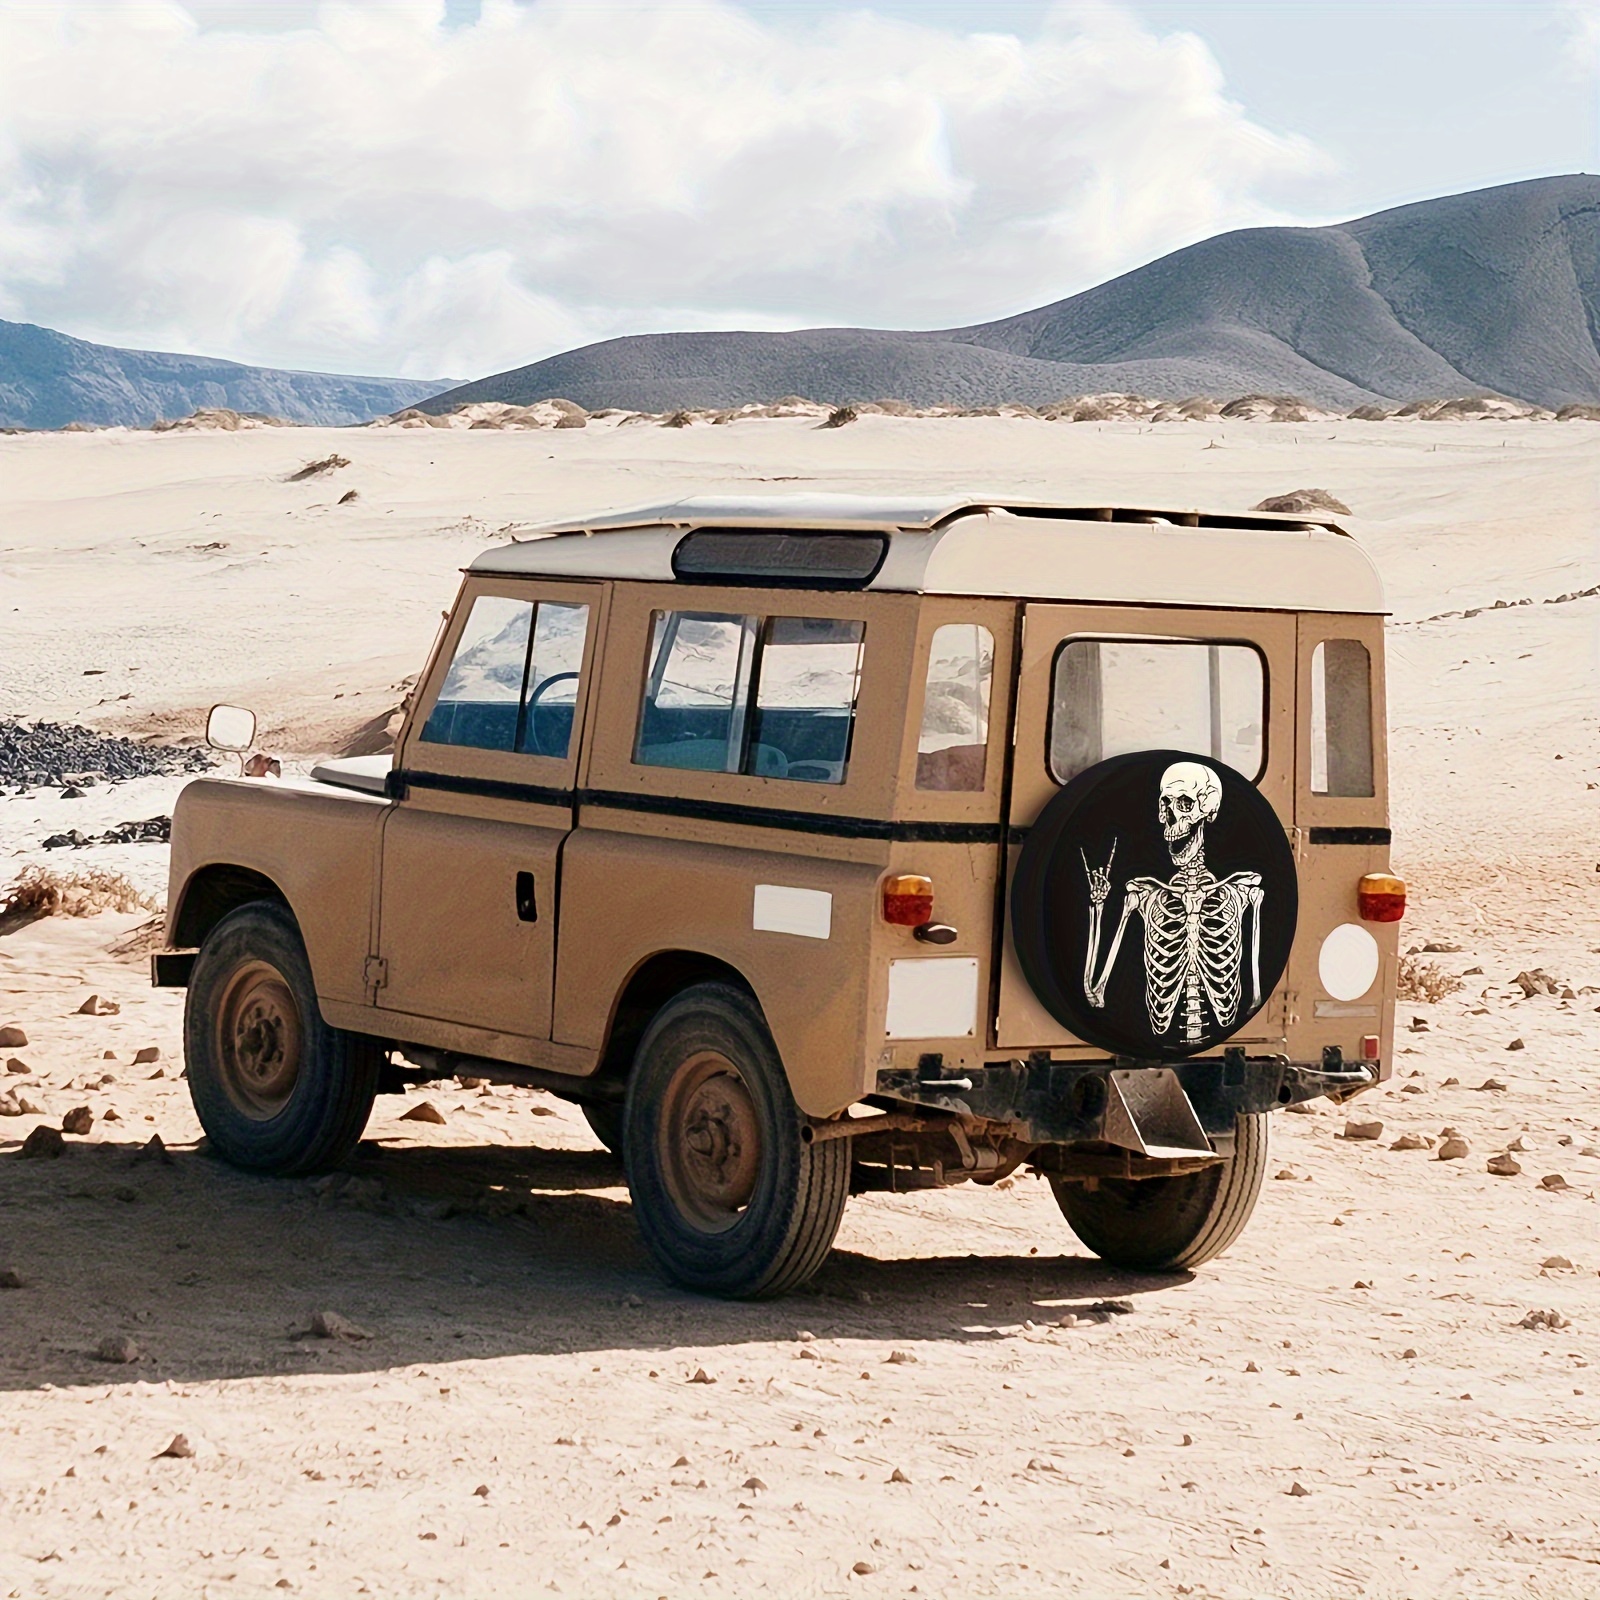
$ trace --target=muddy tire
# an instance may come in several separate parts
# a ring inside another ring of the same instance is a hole
[[[591,1131],[607,1151],[617,1156],[621,1154],[624,1107],[621,1102],[609,1101],[605,1102],[581,1102],[579,1108]]]
[[[185,1005],[185,1046],[189,1087],[195,1110],[215,1153],[239,1168],[279,1175],[306,1175],[338,1165],[357,1144],[371,1111],[382,1057],[377,1041],[331,1027],[321,1018],[304,944],[291,912],[279,903],[260,900],[228,914],[205,939],[194,964]]]
[[[1221,1254],[1236,1240],[1250,1218],[1260,1191],[1268,1154],[1268,1115],[1256,1114],[1238,1117],[1232,1158],[1209,1169],[1184,1176],[1139,1180],[1102,1180],[1092,1192],[1082,1184],[1052,1179],[1052,1186],[1063,1215],[1083,1244],[1110,1264],[1134,1270],[1178,1270],[1196,1267]]]
[[[623,1154],[635,1215],[646,1246],[666,1276],[695,1291],[733,1298],[767,1298],[792,1290],[810,1278],[830,1251],[848,1193],[850,1154],[846,1139],[811,1145],[802,1142],[803,1117],[793,1100],[779,1056],[753,997],[729,984],[705,983],[684,991],[658,1013],[640,1043],[630,1081],[623,1135]]]

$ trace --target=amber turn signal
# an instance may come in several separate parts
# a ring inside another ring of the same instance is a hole
[[[1406,910],[1407,887],[1404,880],[1386,873],[1371,873],[1363,876],[1358,883],[1358,902],[1360,915],[1363,920],[1375,922],[1396,922],[1402,919]]]
[[[915,928],[932,921],[934,886],[931,878],[922,875],[900,874],[885,878],[883,886],[883,919],[890,924]]]

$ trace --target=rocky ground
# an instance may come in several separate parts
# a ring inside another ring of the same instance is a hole
[[[0,940],[0,1047],[0,1089],[0,1501],[0,1597],[559,1594],[587,1596],[1020,1595],[1579,1599],[1600,1592],[1600,1109],[1592,1090],[1600,1033],[1600,725],[1596,725],[1595,458],[1580,427],[1525,423],[1094,423],[866,417],[830,431],[803,417],[709,427],[40,436],[6,441],[0,573],[15,600],[0,661],[0,712],[174,743],[196,738],[213,699],[256,705],[269,749],[301,759],[381,733],[429,644],[462,562],[520,520],[750,483],[925,492],[939,487],[1241,507],[1312,484],[1348,503],[1394,597],[1388,652],[1396,862],[1414,884],[1406,941],[1444,982],[1402,1009],[1395,1080],[1349,1108],[1275,1117],[1272,1172],[1253,1223],[1231,1253],[1191,1277],[1108,1272],[1075,1243],[1042,1182],[852,1201],[836,1251],[808,1292],[772,1305],[720,1305],[667,1289],[638,1246],[620,1173],[573,1110],[538,1093],[447,1086],[380,1100],[357,1158],[329,1184],[247,1179],[205,1156],[181,1077],[181,995],[146,987],[140,910],[14,923]],[[70,786],[65,765],[42,787],[0,777],[0,884],[23,868],[121,874],[152,905],[165,893],[166,846],[106,837],[171,811],[181,772]],[[322,480],[294,474],[334,450],[351,460]]]

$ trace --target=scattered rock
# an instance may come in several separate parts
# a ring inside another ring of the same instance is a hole
[[[1520,1163],[1508,1152],[1489,1157],[1487,1164],[1487,1170],[1491,1175],[1511,1177],[1520,1175],[1523,1170]]]
[[[1408,1151],[1428,1148],[1428,1140],[1415,1134],[1406,1133],[1400,1136],[1390,1144],[1389,1148],[1394,1151]]]
[[[61,1131],[48,1125],[39,1125],[31,1131],[22,1144],[20,1155],[23,1159],[57,1159],[64,1153],[65,1143]]]
[[[373,1334],[334,1311],[323,1310],[312,1314],[309,1331],[314,1337],[356,1342],[372,1339]]]
[[[0,1290],[17,1290],[24,1287],[24,1281],[20,1273],[13,1269],[0,1269]]]
[[[142,1353],[139,1347],[132,1338],[126,1335],[113,1335],[102,1340],[93,1353],[95,1359],[110,1364],[130,1364],[138,1361]]]
[[[171,1441],[154,1459],[170,1458],[179,1459],[188,1459],[194,1456],[194,1449],[183,1433],[174,1434]]]
[[[1350,516],[1350,508],[1325,489],[1309,488],[1266,498],[1253,507],[1254,511],[1294,515],[1317,511],[1325,511]]]
[[[1505,1047],[1507,1051],[1521,1051],[1526,1048],[1524,1040],[1520,1037],[1516,1037],[1508,1043]]]
[[[1534,1309],[1529,1311],[1519,1323],[1520,1328],[1557,1331],[1570,1327],[1570,1320],[1557,1310]]]
[[[12,1057],[6,1061],[6,1070],[9,1074],[24,1075],[30,1074],[31,1070],[25,1063],[18,1058]]]
[[[1401,1352],[1401,1359],[1410,1360],[1418,1359],[1418,1351],[1413,1347],[1408,1347]]]
[[[1528,971],[1519,972],[1512,981],[1522,989],[1525,997],[1530,998],[1540,994],[1557,994],[1562,985],[1540,967]]]
[[[0,1116],[19,1116],[24,1114],[22,1106],[13,1093],[0,1093]]]
[[[1566,1190],[1572,1187],[1561,1173],[1551,1173],[1541,1178],[1540,1187],[1545,1190],[1556,1191]]]
[[[900,1468],[895,1467],[887,1481],[892,1484],[905,1484],[909,1485],[912,1481]]]
[[[20,1026],[14,1025],[0,1026],[0,1048],[23,1048],[29,1044],[29,1039],[25,1032]]]
[[[1426,1018],[1418,1017],[1413,1017],[1409,1026],[1409,1031],[1418,1032],[1431,1030],[1431,1025]]]
[[[1457,1134],[1451,1134],[1442,1138],[1439,1145],[1436,1160],[1447,1161],[1461,1159],[1470,1154],[1470,1147],[1466,1139]]]
[[[919,1358],[912,1352],[904,1350],[896,1349],[890,1352],[886,1359],[886,1364],[916,1364]]]
[[[1541,1265],[1544,1270],[1574,1270],[1574,1263],[1563,1255],[1553,1255],[1544,1259]]]
[[[1381,1121],[1350,1119],[1346,1123],[1342,1137],[1348,1140],[1378,1140],[1382,1136],[1384,1125]]]
[[[1518,1153],[1528,1153],[1536,1147],[1524,1135],[1519,1135],[1508,1142],[1506,1149],[1511,1152]]]
[[[695,1372],[687,1381],[692,1384],[714,1384],[717,1380],[708,1374],[703,1367],[698,1367]]]
[[[490,1492],[489,1487],[485,1484],[480,1484],[473,1492],[476,1497],[487,1499]]]
[[[1290,1168],[1282,1168],[1274,1174],[1275,1180],[1290,1181],[1297,1181],[1297,1176]]]
[[[97,994],[92,994],[77,1008],[78,1014],[94,1016],[112,1015],[119,1014],[121,1008],[119,1003],[104,998]]]
[[[872,1563],[863,1560],[855,1562],[851,1569],[853,1574],[861,1576],[872,1575],[877,1569]]]
[[[154,1161],[163,1165],[172,1165],[172,1158],[168,1152],[160,1135],[155,1133],[134,1155],[132,1159],[134,1164]]]
[[[1425,943],[1422,948],[1423,953],[1435,954],[1446,953],[1460,953],[1462,947],[1456,944],[1440,941]]]
[[[94,1121],[94,1114],[89,1107],[77,1107],[67,1113],[62,1120],[61,1131],[66,1134],[85,1135],[90,1132]]]
[[[1476,1087],[1476,1092],[1504,1092],[1508,1086],[1500,1080],[1491,1077]]]
[[[160,1060],[161,1054],[159,1047],[154,1046],[140,1047],[134,1054],[132,1065],[138,1065],[154,1063]]]
[[[433,1124],[442,1125],[446,1123],[446,1117],[430,1101],[423,1101],[403,1114],[399,1120],[415,1121]]]
[[[1297,1480],[1292,1482],[1291,1486],[1286,1492],[1289,1496],[1296,1497],[1307,1497],[1311,1493]]]
[[[767,1490],[768,1486],[759,1476],[751,1476],[745,1480],[741,1486],[743,1490],[760,1492]]]
[[[1124,1299],[1109,1299],[1093,1303],[1088,1309],[1090,1314],[1106,1318],[1133,1314],[1135,1308],[1131,1301]]]
[[[1446,1088],[1459,1086],[1459,1078],[1452,1076],[1446,1078],[1441,1085],[1442,1088]]]

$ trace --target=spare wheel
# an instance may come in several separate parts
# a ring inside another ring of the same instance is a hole
[[[1253,784],[1228,765],[1182,751],[1157,750],[1114,756],[1078,774],[1048,802],[1023,843],[1012,885],[1010,912],[1014,944],[1024,973],[1044,1008],[1076,1036],[1117,1056],[1175,1061],[1214,1048],[1244,1027],[1272,995],[1286,966],[1297,922],[1298,894],[1293,852],[1275,810]]]

